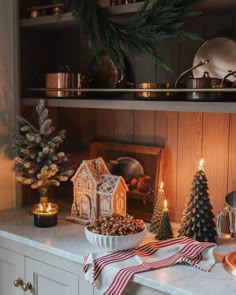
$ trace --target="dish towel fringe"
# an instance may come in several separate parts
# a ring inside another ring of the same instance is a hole
[[[94,286],[104,295],[120,295],[134,274],[142,272],[170,266],[176,264],[189,264],[203,271],[209,271],[215,263],[215,259],[213,254],[216,244],[207,242],[199,242],[186,237],[180,237],[162,241],[154,241],[129,250],[110,253],[89,253],[84,259],[84,271],[86,280],[90,282]]]

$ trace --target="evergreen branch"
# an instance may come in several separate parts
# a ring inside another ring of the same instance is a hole
[[[98,5],[96,0],[61,0],[64,4],[64,8],[72,10],[74,16],[79,23],[81,39],[86,41],[90,49],[97,55],[101,45],[106,53],[117,67],[119,71],[123,72],[125,68],[124,56],[128,51],[138,55],[145,54],[151,56],[155,62],[159,64],[167,70],[171,69],[164,63],[160,57],[158,41],[172,38],[177,38],[200,39],[197,35],[187,32],[182,29],[184,22],[184,18],[197,13],[192,10],[193,4],[202,0],[145,0],[143,4],[137,13],[123,21],[118,23],[111,19],[106,10],[102,8]]]

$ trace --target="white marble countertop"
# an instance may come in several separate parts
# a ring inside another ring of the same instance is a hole
[[[0,237],[4,237],[60,257],[82,264],[84,256],[91,252],[98,252],[87,241],[84,232],[84,226],[66,221],[65,219],[66,213],[60,212],[57,226],[49,228],[38,228],[33,225],[33,217],[29,215],[28,209],[11,209],[9,210],[0,211]],[[193,267],[189,266],[178,265],[170,267],[138,274],[134,276],[133,281],[146,286],[174,295],[220,295],[224,294],[231,295],[236,295],[236,277],[226,272],[222,265],[222,260],[224,255],[236,249],[236,241],[230,239],[228,240],[219,240],[214,253],[216,258],[216,263],[210,272],[203,272]],[[153,235],[149,233],[145,239],[144,243],[153,239]]]

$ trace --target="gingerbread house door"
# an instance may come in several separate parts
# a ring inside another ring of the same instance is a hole
[[[82,195],[80,198],[79,211],[79,219],[85,220],[89,221],[91,219],[92,207],[91,201],[90,197],[86,195]]]

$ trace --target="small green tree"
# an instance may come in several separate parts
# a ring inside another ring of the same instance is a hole
[[[39,127],[38,129],[21,116],[16,116],[19,123],[20,131],[21,133],[13,136],[14,142],[13,147],[15,150],[17,155],[14,160],[15,160],[16,180],[25,185],[29,185],[33,189],[38,189],[40,196],[45,196],[51,186],[60,186],[60,182],[66,182],[74,173],[74,168],[68,168],[65,164],[68,160],[68,155],[61,151],[58,151],[60,144],[64,141],[66,130],[59,131],[58,134],[54,134],[54,128],[52,125],[52,119],[48,119],[48,110],[45,106],[43,100],[40,100],[36,108],[38,115],[38,123]]]
[[[149,230],[152,233],[156,234],[158,231],[160,226],[160,222],[164,207],[164,201],[166,198],[165,193],[163,188],[160,188],[158,191],[158,196],[157,194],[156,202],[154,208],[153,215],[151,219]]]
[[[215,242],[217,233],[216,232],[216,225],[214,220],[214,216],[210,202],[208,191],[208,184],[206,176],[204,171],[202,167],[197,170],[192,183],[192,191],[186,202],[185,208],[183,214],[179,231],[179,236],[185,236],[189,237],[198,241],[207,242]]]
[[[169,215],[167,210],[164,210],[161,217],[160,224],[158,231],[155,237],[156,239],[160,240],[164,240],[168,239],[173,238],[173,233],[170,222]]]

